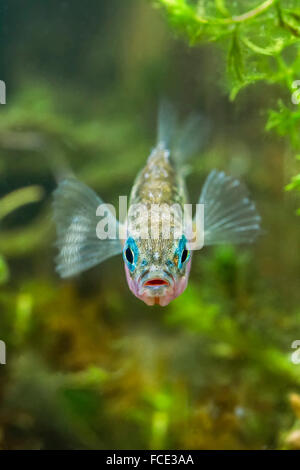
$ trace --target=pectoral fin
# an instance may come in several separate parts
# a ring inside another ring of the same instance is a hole
[[[200,198],[199,203],[204,205],[204,245],[209,245],[227,243],[252,243],[261,232],[260,224],[261,220],[254,203],[249,198],[247,188],[238,180],[226,175],[224,172],[220,172],[213,170],[206,179]]]
[[[100,218],[96,216],[97,208],[104,203],[92,190],[78,180],[69,178],[62,181],[54,192],[54,218],[57,230],[57,245],[59,249],[59,254],[56,259],[56,269],[63,278],[69,277],[75,275],[96,265],[108,258],[122,252],[122,247],[119,238],[100,240],[97,235],[96,228]],[[118,234],[118,223],[115,217],[108,211],[108,217],[111,224],[115,224],[116,234]]]

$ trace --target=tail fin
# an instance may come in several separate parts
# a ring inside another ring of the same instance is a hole
[[[162,146],[171,151],[171,157],[179,167],[184,165],[188,158],[199,152],[206,142],[209,131],[209,126],[208,121],[203,118],[200,114],[191,114],[180,126],[178,122],[178,115],[173,105],[166,101],[162,101],[159,109],[158,126],[158,140],[157,145]]]
[[[200,198],[199,203],[204,205],[204,245],[209,245],[227,243],[253,243],[261,231],[260,225],[261,219],[254,204],[249,198],[247,188],[238,180],[224,174],[224,172],[220,172],[213,170],[207,178],[203,187]]]

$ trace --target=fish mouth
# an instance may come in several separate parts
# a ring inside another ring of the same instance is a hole
[[[146,295],[154,296],[159,296],[164,295],[164,293],[172,287],[174,283],[174,280],[172,275],[166,271],[159,271],[155,272],[149,272],[143,275],[141,281],[142,292],[147,293]]]
[[[172,274],[167,271],[168,270],[155,270],[145,272],[141,277],[140,282],[140,288],[138,293],[138,297],[145,302],[149,306],[157,305],[164,306],[168,304],[172,299],[174,295],[175,284],[175,280]]]
[[[170,286],[170,282],[168,280],[160,278],[153,278],[148,280],[142,285],[145,287],[153,287],[166,286]]]

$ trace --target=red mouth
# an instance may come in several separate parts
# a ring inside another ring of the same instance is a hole
[[[161,286],[165,285],[168,286],[169,284],[169,282],[163,279],[156,278],[158,279],[152,279],[145,282],[144,286]]]

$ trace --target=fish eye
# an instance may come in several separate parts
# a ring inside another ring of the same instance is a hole
[[[182,269],[185,263],[186,263],[190,256],[190,252],[187,248],[186,246],[187,240],[185,236],[186,235],[183,235],[179,242],[178,248],[177,249],[175,253],[175,264],[177,264],[179,269]]]
[[[183,250],[181,257],[181,261],[182,265],[187,259],[189,254],[189,252],[186,248],[186,246]]]
[[[125,247],[124,245],[123,256],[125,262],[126,262],[129,269],[132,273],[135,270],[138,259],[139,253],[137,245],[135,241],[132,237],[129,237],[126,242]]]
[[[127,247],[127,248],[125,252],[125,256],[127,260],[130,264],[132,264],[134,259],[133,253],[130,247]]]

